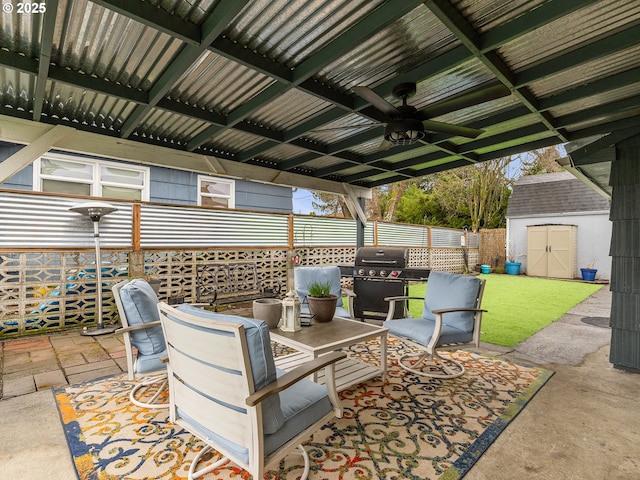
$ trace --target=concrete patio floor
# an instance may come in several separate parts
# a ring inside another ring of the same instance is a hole
[[[617,370],[608,362],[610,328],[583,323],[585,317],[609,317],[611,294],[606,286],[553,324],[513,349],[484,344],[481,351],[547,367],[557,372],[550,380],[489,448],[466,476],[464,480],[581,479],[640,479],[640,416],[636,413],[640,393],[640,375]],[[0,403],[0,478],[71,480],[76,478],[51,390],[52,386],[74,383],[124,371],[124,346],[119,335],[84,337],[78,331],[27,339],[1,342],[2,396]]]

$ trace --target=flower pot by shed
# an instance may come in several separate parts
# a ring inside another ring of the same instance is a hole
[[[481,273],[484,274],[489,274],[491,271],[491,267],[492,266],[483,264],[482,266],[481,264]]]
[[[310,310],[313,315],[314,321],[322,323],[330,322],[333,318],[336,308],[338,296],[336,295],[330,295],[325,297],[314,297],[308,296],[307,298]]]
[[[519,275],[521,264],[521,262],[505,262],[505,269],[507,274],[514,275]]]
[[[582,280],[589,281],[594,281],[596,276],[597,270],[598,269],[586,268],[580,268],[581,272]]]

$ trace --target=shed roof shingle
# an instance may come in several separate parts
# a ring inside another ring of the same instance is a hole
[[[507,217],[515,217],[532,215],[559,214],[587,212],[604,212],[609,211],[609,201],[605,199],[570,173],[563,172],[526,176],[521,177],[514,185],[509,201],[507,211]]]

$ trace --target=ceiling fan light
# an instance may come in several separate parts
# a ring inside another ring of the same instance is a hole
[[[390,122],[386,127],[384,136],[387,141],[394,145],[410,145],[425,137],[425,133],[422,124],[419,120],[411,119],[403,119]]]

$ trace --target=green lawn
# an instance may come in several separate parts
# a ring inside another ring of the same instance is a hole
[[[508,347],[514,346],[556,320],[573,307],[600,289],[604,285],[529,277],[522,275],[486,274],[479,277],[487,280],[482,307],[488,311],[483,317],[481,341]],[[410,284],[410,296],[424,297],[426,284]],[[423,305],[422,301],[411,301],[410,307],[411,315],[418,318],[421,314]]]

